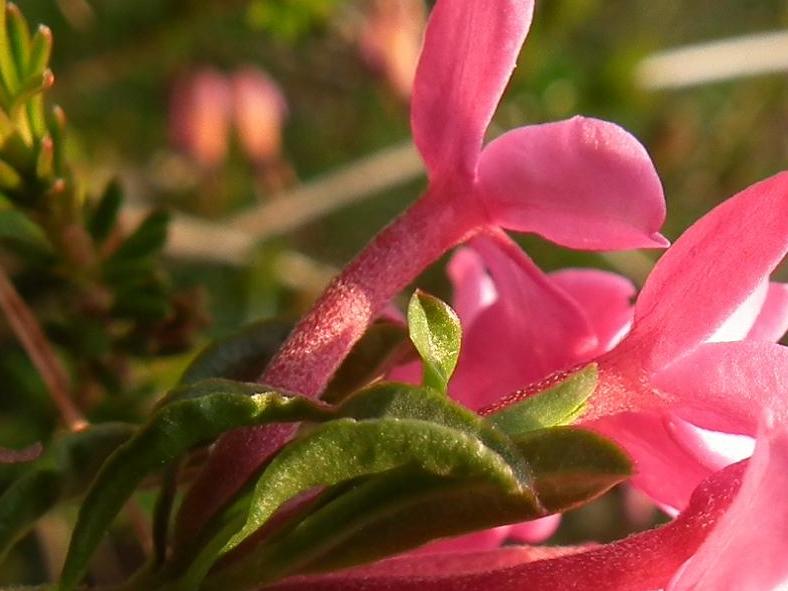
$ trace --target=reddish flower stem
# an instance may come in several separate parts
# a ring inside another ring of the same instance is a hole
[[[431,263],[452,247],[466,239],[486,221],[486,215],[471,187],[463,183],[459,191],[444,185],[434,186],[401,216],[381,231],[329,286],[308,314],[302,319],[259,380],[268,385],[314,397],[319,395],[337,368],[370,323],[393,297],[413,280]],[[269,427],[239,429],[224,436],[217,444],[208,462],[184,501],[177,526],[176,539],[184,540],[199,530],[208,518],[277,450],[291,437],[295,429],[294,425],[274,425]]]

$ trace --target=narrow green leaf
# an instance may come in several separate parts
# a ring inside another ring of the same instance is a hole
[[[333,485],[356,478],[405,466],[417,466],[426,472],[446,477],[478,478],[487,480],[512,491],[521,490],[521,486],[509,464],[475,437],[451,428],[421,420],[403,419],[376,419],[357,421],[353,419],[339,419],[319,426],[304,437],[291,442],[273,459],[257,481],[246,523],[228,543],[226,549],[234,547],[267,521],[282,504],[291,498],[314,487]]]
[[[339,402],[352,393],[366,386],[383,375],[389,369],[406,358],[412,351],[415,358],[415,353],[409,340],[407,329],[401,324],[391,321],[378,321],[371,326],[353,348],[334,376],[321,397],[326,402]]]
[[[305,398],[286,396],[254,384],[242,384],[225,380],[211,380],[204,383],[179,388],[172,401],[161,408],[135,436],[114,452],[99,472],[81,508],[61,577],[60,590],[65,591],[73,589],[83,574],[89,559],[109,525],[142,479],[148,474],[166,465],[194,446],[210,442],[220,434],[234,428],[274,422],[289,422],[309,420],[320,421],[332,416],[330,408]],[[197,397],[188,388],[198,391]]]
[[[54,174],[54,151],[52,138],[47,136],[42,138],[39,146],[37,159],[36,162],[36,175],[39,180],[48,180],[52,178]]]
[[[101,465],[110,453],[131,436],[134,428],[129,425],[114,423],[94,425],[89,430],[66,434],[55,440],[45,454],[29,466],[27,470],[0,495],[0,565],[8,551],[35,523],[38,519],[58,502],[78,495],[85,491]]]
[[[196,356],[185,371],[180,382],[187,385],[211,377],[253,381],[257,378],[284,341],[292,328],[292,323],[275,320],[263,320],[244,327],[239,331],[208,345]]]
[[[433,296],[417,290],[411,298],[408,308],[408,325],[411,340],[422,358],[424,375],[422,383],[445,393],[450,378],[459,357],[461,338],[461,326],[456,313],[445,303]]]
[[[32,75],[42,73],[48,66],[52,48],[52,34],[50,28],[44,25],[39,25],[30,43],[29,60],[27,66],[26,75]]]
[[[31,39],[30,32],[27,22],[19,9],[15,4],[9,3],[7,6],[7,18],[8,32],[12,56],[15,64],[17,73],[20,79],[25,78],[30,50]]]
[[[509,465],[522,487],[526,488],[530,486],[532,477],[528,466],[510,439],[477,415],[434,389],[395,383],[380,383],[359,392],[347,400],[338,410],[338,415],[359,419],[386,418],[413,419],[427,421],[458,430],[477,438],[485,445],[499,454]]]
[[[0,210],[0,239],[5,239],[26,245],[44,253],[51,253],[53,250],[52,246],[41,227],[30,219],[27,215],[16,209]]]
[[[119,247],[110,258],[110,262],[115,262],[127,259],[136,259],[148,257],[157,253],[166,243],[168,226],[170,217],[168,212],[164,210],[155,210],[146,217],[135,230]]]
[[[531,467],[535,476],[535,485],[540,501],[550,512],[562,512],[593,499],[632,474],[632,462],[625,452],[611,441],[593,432],[575,427],[565,426],[533,431],[513,440]]]
[[[118,216],[123,199],[122,190],[118,180],[113,180],[106,187],[94,210],[90,213],[87,223],[87,227],[90,234],[97,243],[101,244],[110,234],[117,222]]]
[[[585,404],[595,390],[598,380],[598,369],[596,363],[592,363],[572,374],[549,388],[510,405],[487,417],[490,422],[510,436],[520,435],[537,429],[570,424],[582,415],[585,409]]]
[[[15,95],[19,87],[19,77],[17,73],[11,46],[11,41],[8,30],[9,28],[9,7],[5,0],[0,1],[0,75],[10,98]]]
[[[435,539],[538,518],[550,513],[563,511],[597,497],[630,475],[631,465],[625,455],[610,442],[590,432],[572,428],[540,430],[518,444],[526,457],[534,459],[535,482],[545,509],[536,508],[529,496],[510,491],[480,480],[443,480],[409,467],[364,479],[350,489],[333,496],[330,488],[326,493],[330,500],[296,521],[255,549],[229,558],[203,585],[204,591],[221,591],[222,587],[243,589],[271,582],[285,576],[329,571],[365,563],[405,551]]]

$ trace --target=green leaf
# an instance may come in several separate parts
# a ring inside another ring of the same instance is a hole
[[[10,3],[7,6],[7,16],[8,32],[11,51],[16,68],[17,73],[20,79],[24,79],[27,68],[28,58],[30,51],[30,31],[26,20],[17,6]]]
[[[523,434],[533,430],[562,425],[570,424],[582,415],[585,409],[585,404],[595,390],[598,380],[598,368],[596,363],[592,363],[572,374],[549,388],[510,405],[487,417],[491,423],[511,436]]]
[[[349,490],[333,496],[331,488],[325,494],[330,499],[305,517],[301,516],[264,543],[247,553],[231,557],[207,579],[202,588],[206,591],[218,591],[222,588],[244,588],[271,582],[284,576],[322,572],[362,564],[410,549],[435,539],[538,518],[550,513],[563,511],[594,499],[631,474],[631,466],[625,455],[610,442],[593,433],[572,428],[558,428],[535,432],[530,438],[519,441],[518,446],[526,457],[534,459],[535,482],[545,509],[536,508],[529,496],[510,491],[480,480],[443,480],[409,467],[361,480]]]
[[[0,210],[0,238],[18,243],[32,248],[36,251],[45,254],[54,252],[52,246],[41,227],[19,210],[15,209]]]
[[[84,431],[66,434],[56,439],[44,455],[30,465],[27,470],[0,495],[0,565],[8,550],[31,528],[40,517],[60,501],[76,496],[85,491],[101,465],[110,453],[131,436],[134,426],[115,423],[97,424]]]
[[[408,306],[408,325],[411,340],[422,358],[424,375],[422,383],[445,393],[450,378],[459,357],[461,338],[461,329],[459,319],[454,311],[438,298],[417,290],[412,297]]]
[[[347,400],[337,411],[340,416],[362,419],[383,418],[412,419],[427,421],[458,430],[477,438],[486,446],[498,453],[509,465],[522,487],[530,487],[532,477],[528,466],[521,456],[511,440],[477,415],[434,389],[395,383],[381,383],[362,390]]]
[[[103,193],[95,208],[91,213],[87,222],[87,228],[90,234],[97,243],[103,243],[117,223],[118,215],[123,201],[122,190],[119,181],[114,180],[108,184]]]
[[[565,426],[534,431],[513,440],[533,470],[535,477],[535,487],[541,503],[552,512],[562,512],[593,499],[632,474],[632,463],[627,454],[611,441],[593,432],[575,427]]]
[[[254,323],[229,336],[211,343],[196,356],[185,371],[180,381],[185,385],[207,378],[212,377],[251,381],[257,378],[284,341],[292,328],[292,324],[275,320],[262,320]]]
[[[358,341],[337,371],[321,397],[326,402],[339,402],[348,395],[369,384],[383,375],[389,369],[399,362],[404,360],[413,349],[409,340],[407,329],[399,323],[385,320],[374,323]]]
[[[140,259],[154,255],[160,251],[166,242],[167,236],[167,230],[170,218],[169,213],[164,210],[153,210],[140,224],[136,229],[119,247],[110,258],[110,263],[131,259]]]
[[[271,462],[257,481],[246,523],[226,545],[226,550],[234,547],[265,523],[282,504],[291,498],[314,487],[333,485],[366,475],[380,473],[405,466],[417,466],[425,472],[445,477],[483,479],[508,490],[519,491],[523,488],[508,463],[498,454],[487,447],[477,438],[458,430],[422,420],[386,418],[359,421],[345,418],[323,424],[307,435],[288,444]]]
[[[196,445],[208,443],[224,432],[234,428],[276,422],[289,422],[309,420],[324,420],[332,416],[330,409],[324,405],[302,397],[292,397],[268,390],[257,384],[243,384],[226,380],[210,380],[190,386],[178,388],[168,404],[160,408],[135,436],[114,452],[99,472],[80,510],[61,577],[60,590],[65,591],[73,589],[84,572],[88,561],[109,525],[140,482],[145,476],[171,462]]]
[[[39,25],[31,41],[30,46],[29,58],[27,66],[27,75],[33,75],[42,73],[47,67],[50,58],[52,47],[52,34],[50,28],[44,25]]]
[[[14,62],[11,40],[9,36],[9,7],[5,0],[0,1],[0,74],[5,88],[10,96],[15,95],[19,85],[19,79]]]

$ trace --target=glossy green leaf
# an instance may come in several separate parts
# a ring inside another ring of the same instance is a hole
[[[511,436],[523,434],[533,430],[569,424],[573,422],[583,414],[586,403],[595,390],[598,380],[598,369],[596,363],[592,363],[541,392],[535,394],[508,406],[487,417],[491,423]]]
[[[323,424],[307,435],[290,443],[273,459],[257,481],[246,524],[227,544],[227,549],[234,547],[265,523],[282,504],[294,496],[318,486],[327,486],[405,466],[416,466],[426,472],[445,477],[484,479],[508,490],[521,491],[522,487],[510,465],[497,453],[486,446],[477,438],[461,431],[422,420],[386,418],[368,420],[340,419]]]
[[[321,397],[326,402],[339,402],[352,393],[368,385],[385,374],[387,370],[408,357],[411,351],[415,358],[415,353],[409,340],[407,328],[400,323],[384,320],[373,324],[356,344],[337,371]]]
[[[94,210],[90,214],[87,221],[87,227],[88,231],[94,240],[98,243],[103,243],[117,223],[118,215],[123,199],[120,183],[116,180],[112,180],[106,187]]]
[[[459,319],[454,311],[446,303],[435,297],[417,290],[412,297],[408,306],[408,326],[411,339],[423,361],[423,383],[440,391],[445,392],[459,356],[461,339],[461,328]]]
[[[170,218],[169,213],[163,210],[153,210],[126,239],[113,254],[110,260],[110,264],[130,259],[138,259],[148,257],[159,252],[166,242],[167,236],[167,230]]]
[[[253,384],[242,384],[225,380],[210,380],[191,386],[185,386],[143,426],[135,436],[117,450],[102,467],[80,510],[61,578],[60,589],[64,591],[73,589],[82,575],[89,559],[109,525],[143,478],[150,473],[165,466],[196,445],[208,443],[224,432],[234,428],[276,422],[287,422],[309,420],[325,420],[333,415],[327,406],[302,397],[286,396]]]
[[[80,494],[85,491],[103,462],[118,446],[130,437],[134,429],[130,424],[106,423],[93,426],[84,431],[66,434],[56,439],[47,451],[29,466],[27,470],[0,495],[0,564],[9,549],[31,528],[40,517],[60,501]]]
[[[196,356],[182,376],[181,383],[188,384],[207,378],[216,377],[251,381],[257,378],[284,341],[292,328],[292,324],[274,320],[265,320],[256,322],[229,336],[211,343]]]

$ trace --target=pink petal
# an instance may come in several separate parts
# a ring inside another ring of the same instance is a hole
[[[505,525],[455,537],[432,542],[408,554],[410,555],[427,554],[431,555],[440,554],[489,550],[500,547],[502,543],[508,536],[511,526]]]
[[[671,416],[668,427],[673,437],[677,443],[694,456],[704,465],[714,471],[718,470],[726,466],[750,457],[753,452],[755,443],[753,437],[703,429],[694,425],[675,416]]]
[[[687,506],[693,492],[698,485],[714,471],[699,461],[675,440],[671,433],[668,418],[659,415],[640,413],[622,413],[601,419],[587,426],[613,439],[625,449],[634,461],[636,473],[632,480],[632,484],[642,491],[671,514],[675,514]]]
[[[709,342],[729,342],[743,340],[747,335],[754,325],[765,303],[769,289],[769,284],[768,280],[764,280],[740,306],[727,318],[707,340]]]
[[[565,121],[519,128],[502,135],[485,148],[479,162],[479,181],[490,215],[497,224],[512,230],[537,233],[554,242],[571,248],[602,250],[667,246],[667,242],[658,232],[665,219],[665,203],[660,181],[646,151],[635,138],[616,125],[595,119],[575,117]]]
[[[660,528],[639,534],[614,543],[585,550],[571,549],[569,554],[540,560],[534,556],[532,549],[503,549],[493,552],[474,554],[448,554],[433,562],[433,556],[409,557],[384,561],[371,566],[323,576],[297,577],[270,587],[272,591],[519,591],[525,589],[539,591],[644,591],[662,588],[677,570],[700,546],[715,523],[729,506],[740,484],[745,465],[738,464],[716,474],[697,489],[687,510],[674,521]]]
[[[468,327],[472,324],[479,312],[488,307],[497,299],[497,292],[491,277],[487,274],[481,256],[470,248],[459,248],[448,263],[447,270],[453,289],[452,306],[459,316],[463,327]]]
[[[783,258],[788,250],[788,173],[782,173],[752,186],[717,207],[692,226],[658,262],[648,279],[636,303],[634,328],[618,349],[629,351],[649,370],[656,370],[689,351],[710,336],[758,287]]]
[[[524,543],[533,544],[543,542],[552,536],[557,530],[561,522],[561,514],[555,514],[534,520],[510,526],[509,539]]]
[[[596,338],[582,310],[561,290],[501,231],[475,237],[471,244],[481,256],[489,270],[499,295],[498,300],[479,314],[473,324],[467,329],[456,372],[450,384],[452,398],[475,410],[494,402],[503,395],[523,387],[556,371],[573,366],[589,357],[596,348]]]
[[[632,302],[636,290],[631,281],[614,273],[589,269],[567,269],[548,274],[552,281],[580,305],[590,322],[597,336],[599,344],[596,354],[601,354],[610,350],[622,339],[631,326],[634,309]]]
[[[669,591],[716,591],[722,589],[741,591],[765,591],[785,589],[788,584],[788,507],[785,494],[788,487],[788,428],[772,424],[766,427],[759,438],[755,453],[744,476],[743,484],[731,506],[699,549],[668,587]]]
[[[674,398],[675,412],[683,418],[698,426],[719,431],[755,435],[759,418],[764,409],[773,412],[777,420],[788,420],[788,347],[761,341],[743,341],[734,343],[713,343],[701,345],[691,354],[684,357],[653,376],[651,383]]]
[[[531,23],[533,0],[438,0],[431,13],[425,34],[424,44],[414,83],[411,119],[414,140],[423,157],[432,179],[439,173],[474,175],[484,134],[515,65],[516,59]]]
[[[766,299],[759,315],[747,336],[748,339],[756,340],[779,341],[788,330],[788,284],[782,283],[770,283]]]

